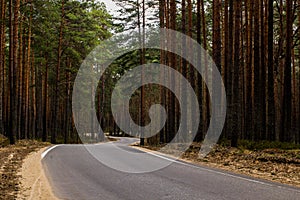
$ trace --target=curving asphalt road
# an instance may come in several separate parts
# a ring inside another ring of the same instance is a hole
[[[127,145],[134,142],[138,139],[130,138],[123,138],[119,141],[94,145],[60,145],[50,149],[43,154],[43,165],[47,176],[52,186],[56,196],[61,199],[77,200],[150,200],[163,199],[178,200],[239,200],[287,200],[300,199],[300,189],[284,185],[261,180],[200,166],[193,165],[178,161],[162,169],[152,172],[136,174],[118,171],[107,166],[112,165],[125,171],[145,169],[141,166],[154,167],[161,165],[168,164],[169,159],[161,156],[157,156],[137,150]],[[99,158],[104,162],[98,162]]]

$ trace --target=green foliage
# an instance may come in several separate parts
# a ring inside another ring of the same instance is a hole
[[[9,144],[9,139],[1,134],[0,135],[0,147],[8,146]]]
[[[298,144],[284,142],[274,141],[265,141],[267,140],[261,141],[257,141],[243,140],[239,140],[238,144],[238,148],[242,150],[246,150],[244,149],[251,150],[256,150],[258,151],[266,149],[274,149],[287,150],[291,150],[300,149],[300,145]],[[231,142],[229,139],[223,138],[217,143],[220,145],[224,147],[230,147]]]
[[[45,56],[47,56],[48,64],[50,68],[49,79],[49,84],[55,83],[55,66],[56,66],[60,24],[63,22],[63,40],[62,59],[70,59],[72,69],[67,69],[75,76],[79,68],[81,63],[88,53],[102,41],[112,36],[110,32],[112,27],[111,17],[106,10],[104,4],[93,0],[80,1],[70,0],[65,0],[65,15],[61,17],[61,1],[55,0],[56,1],[46,0],[38,0],[33,2],[33,24],[32,28],[33,36],[33,47],[35,54],[35,59],[38,64],[45,64]],[[64,63],[61,68],[65,68]],[[44,72],[44,67],[40,69]],[[31,14],[29,10],[27,14]],[[44,60],[43,63],[39,61]]]
[[[219,145],[226,147],[230,147],[231,145],[231,141],[228,139],[224,137],[222,137],[218,142]]]
[[[120,13],[119,17],[115,17],[115,21],[114,24],[118,27],[117,32],[121,32],[138,28],[139,23],[142,24],[143,18],[142,20],[143,15],[143,12],[142,1],[139,2],[135,0],[112,0],[121,8],[117,11]],[[146,12],[145,19],[146,22],[145,26],[148,27],[158,26],[159,23],[158,18],[158,1],[148,0],[150,1],[145,2],[145,14]],[[138,17],[139,15],[140,19]]]
[[[29,59],[32,64],[35,68],[35,71],[30,71],[29,76],[30,92],[36,90],[37,104],[39,115],[35,120],[37,124],[41,124],[42,106],[43,101],[47,98],[48,109],[47,124],[48,129],[57,125],[56,131],[57,142],[65,141],[65,134],[70,143],[76,140],[73,133],[75,129],[71,129],[72,114],[70,106],[70,96],[75,78],[82,62],[91,51],[104,40],[112,36],[112,18],[106,9],[105,5],[96,0],[35,0],[21,5],[20,14],[23,18],[21,19],[23,23],[23,36],[25,63],[27,60],[26,49],[30,30],[31,34],[30,51],[31,55]],[[44,93],[45,83],[48,85],[46,97],[40,98]],[[57,115],[53,112],[65,112],[58,117],[52,117],[52,115]],[[31,83],[31,76],[35,74],[35,83]],[[54,131],[47,130],[48,137]],[[55,104],[57,98],[58,105]],[[63,108],[61,111],[57,107]],[[29,132],[34,132],[30,129]],[[67,123],[69,124],[66,128]]]

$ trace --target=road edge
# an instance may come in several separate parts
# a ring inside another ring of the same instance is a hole
[[[24,199],[29,200],[58,200],[58,199],[54,194],[49,182],[45,174],[42,164],[42,154],[50,147],[46,147],[30,154],[25,158],[20,171],[19,174],[20,175],[21,189],[17,197],[18,200]]]
[[[261,184],[268,185],[280,188],[285,188],[290,190],[299,192],[300,188],[296,185],[295,185],[284,183],[259,176],[246,174],[234,170],[230,170],[226,168],[222,168],[222,167],[216,164],[211,164],[203,162],[198,162],[186,159],[180,157],[178,158],[170,154],[167,154],[153,150],[143,147],[139,146],[135,146],[138,144],[134,144],[132,145],[128,145],[131,147],[144,152],[150,154],[154,156],[160,157],[164,159],[172,160],[172,159],[177,163],[190,166],[190,167],[194,167],[204,169],[216,173],[234,177],[252,182],[256,182]]]

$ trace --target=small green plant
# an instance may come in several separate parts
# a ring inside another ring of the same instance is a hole
[[[9,139],[4,136],[1,134],[0,135],[0,147],[4,147],[8,145],[9,145]]]

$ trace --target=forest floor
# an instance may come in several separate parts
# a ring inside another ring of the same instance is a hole
[[[10,200],[17,199],[17,195],[24,189],[21,182],[23,177],[20,173],[23,163],[24,159],[28,157],[31,154],[49,145],[48,143],[43,143],[35,141],[24,141],[26,140],[18,142],[16,145],[5,145],[4,147],[0,147],[0,191],[1,191],[0,195],[0,199]],[[30,172],[28,176],[33,176]]]
[[[201,148],[201,143],[193,143],[188,151],[183,154],[180,159],[187,162],[198,164],[210,167],[217,168],[227,171],[250,176],[258,178],[290,185],[300,187],[300,150],[290,150],[272,149],[256,150],[258,151],[228,147],[216,146],[212,152],[210,152],[208,156],[204,158],[199,158],[199,152]],[[149,150],[158,150],[162,147],[156,146],[145,146],[143,147]],[[163,152],[171,155],[176,152],[173,149],[173,152]]]

